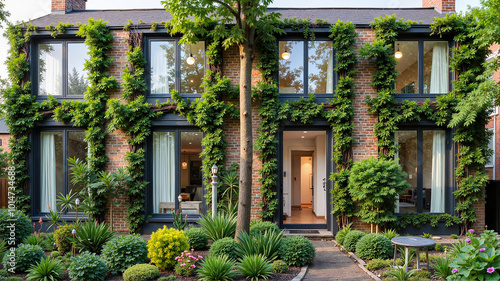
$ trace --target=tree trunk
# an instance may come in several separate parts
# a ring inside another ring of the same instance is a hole
[[[240,145],[240,173],[238,209],[238,214],[236,232],[236,237],[238,237],[240,232],[248,232],[250,223],[251,202],[252,190],[252,177],[253,149],[252,126],[251,97],[251,78],[253,55],[253,43],[249,40],[239,45],[240,59]]]

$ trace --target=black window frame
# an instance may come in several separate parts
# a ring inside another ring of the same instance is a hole
[[[62,44],[62,95],[50,95],[58,100],[84,100],[84,95],[73,95],[69,96],[67,95],[68,75],[68,44],[75,43],[85,43],[84,39],[80,39],[73,37],[64,37],[55,39],[42,38],[34,39],[31,44],[30,69],[32,85],[32,93],[35,97],[37,101],[43,101],[48,99],[48,95],[39,95],[38,67],[39,53],[39,44],[51,44],[58,43]]]
[[[146,61],[144,75],[144,77],[147,89],[146,92],[146,102],[154,104],[157,100],[161,103],[166,101],[171,98],[171,94],[151,94],[151,75],[150,71],[151,65],[151,48],[150,46],[151,42],[172,41],[176,42],[175,49],[175,90],[180,93],[183,97],[190,98],[201,98],[202,93],[184,93],[180,92],[181,76],[181,46],[179,43],[180,37],[174,37],[156,36],[152,35],[150,36],[144,36],[144,57]],[[207,53],[207,40],[200,40],[200,42],[203,41],[205,46],[205,61],[204,59],[205,74],[208,68],[206,52]]]
[[[309,84],[308,78],[309,70],[309,50],[308,46],[310,41],[316,42],[319,41],[327,41],[332,42],[333,68],[333,93],[314,93],[317,102],[323,102],[327,103],[335,94],[337,84],[338,80],[338,76],[335,69],[337,64],[336,51],[333,47],[333,40],[329,38],[329,34],[320,32],[315,34],[316,38],[313,40],[305,39],[302,32],[298,34],[288,33],[289,35],[278,38],[276,44],[277,56],[279,60],[281,55],[279,52],[279,43],[282,41],[303,41],[304,51],[304,59],[303,63],[304,69],[303,73],[304,89],[304,93],[279,93],[279,97],[281,101],[290,100],[298,100],[302,97],[308,97],[310,93],[308,88]],[[279,91],[279,76],[280,78],[279,64],[274,76],[275,76],[276,83]]]

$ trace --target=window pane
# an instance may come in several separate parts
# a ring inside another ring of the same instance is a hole
[[[175,41],[153,41],[151,44],[151,50],[150,75],[151,75],[150,84],[151,94],[168,94],[171,90],[175,88]]]
[[[166,212],[170,212],[170,209],[175,208],[176,199],[175,194],[175,132],[153,132],[153,201],[154,205],[153,209],[154,213]]]
[[[201,86],[202,82],[205,72],[205,46],[204,42],[198,42],[197,44],[189,45],[181,45],[181,87],[180,92],[189,94],[194,93],[203,93],[204,89]],[[191,65],[186,61],[191,53],[194,59],[194,63]]]
[[[62,95],[62,44],[38,44],[38,71],[39,95]]]
[[[195,201],[195,204],[201,204],[202,198],[202,159],[199,157],[202,150],[201,140],[202,142],[202,133],[198,132],[181,132],[181,194],[184,201]],[[199,210],[183,210],[183,213],[197,213]]]
[[[493,134],[489,140],[488,147],[493,153],[487,160],[486,166],[489,167],[493,167],[494,165],[495,150],[494,149],[495,136],[495,132],[494,128],[491,128],[487,130]]]
[[[449,84],[448,79],[449,79],[448,56],[448,42],[444,41],[428,41],[424,43],[424,93],[447,93]]]
[[[396,208],[396,212],[404,213],[405,212],[417,212],[417,131],[398,131],[396,135],[396,140],[399,147],[396,158],[399,158],[399,163],[402,167],[403,171],[407,173],[407,181],[411,186],[405,193],[399,196],[399,208]]]
[[[88,85],[87,76],[86,72],[84,70],[84,66],[85,60],[89,58],[88,53],[87,46],[83,43],[68,43],[68,78],[68,84],[67,95],[81,95],[85,92]]]
[[[49,212],[49,205],[51,210],[56,210],[56,197],[58,194],[63,192],[63,132],[41,132],[40,136],[41,142],[40,184],[41,212]]]
[[[304,91],[304,41],[279,41],[279,93],[303,93]],[[285,59],[283,55],[285,52],[289,54],[289,58]]]
[[[85,137],[85,131],[69,131],[68,134],[68,149],[67,147],[68,154],[68,158],[74,158],[79,159],[83,161],[86,159],[88,150],[87,148],[87,144],[84,139]],[[67,174],[68,182],[68,193],[71,189],[73,194],[77,193],[83,188],[79,185],[75,185],[71,183],[72,178],[68,169],[68,176]]]
[[[395,52],[399,51],[403,54],[401,58],[396,58],[397,62],[396,71],[397,69],[398,73],[396,84],[396,93],[418,93],[418,41],[397,41],[395,44]]]
[[[309,44],[308,51],[308,87],[309,93],[333,93],[333,47],[331,41],[314,41]]]
[[[438,213],[444,213],[445,176],[445,131],[437,130],[433,131],[423,131],[423,193],[424,202],[423,211],[425,212]]]

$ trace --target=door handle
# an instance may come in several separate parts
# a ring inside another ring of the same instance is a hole
[[[326,190],[326,178],[323,178],[323,188],[325,192]]]

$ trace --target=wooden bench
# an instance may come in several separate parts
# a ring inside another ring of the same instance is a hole
[[[183,201],[180,205],[180,209],[183,210],[196,210],[196,213],[201,214],[202,201]],[[166,213],[171,210],[174,209],[175,211],[175,202],[160,202],[159,205],[160,213]]]

